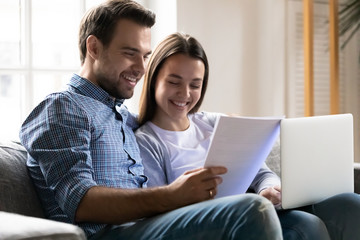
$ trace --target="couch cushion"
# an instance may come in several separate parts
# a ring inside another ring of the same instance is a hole
[[[37,217],[44,217],[40,202],[35,190],[34,186],[29,176],[26,165],[27,152],[19,143],[11,142],[0,142],[0,190],[1,188],[0,197],[0,211],[10,212]]]
[[[15,239],[48,240],[85,240],[86,238],[83,230],[76,226],[69,224],[43,219],[31,217],[24,216],[12,213],[0,212],[0,239]]]
[[[356,193],[360,194],[360,163],[354,163],[354,189],[355,193]]]
[[[278,139],[275,143],[271,151],[266,160],[266,163],[268,167],[280,177],[280,140]]]

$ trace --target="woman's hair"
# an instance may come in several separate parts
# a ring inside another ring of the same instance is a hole
[[[201,60],[204,63],[205,69],[200,99],[190,112],[191,113],[197,112],[201,105],[206,91],[208,81],[209,67],[207,57],[204,50],[199,42],[194,38],[186,34],[179,33],[175,33],[170,35],[159,44],[154,51],[149,61],[148,67],[144,79],[144,83],[140,100],[139,115],[138,122],[141,125],[153,118],[155,114],[157,106],[155,98],[155,85],[158,73],[167,58],[176,54],[183,54],[187,56]]]
[[[81,64],[83,64],[85,60],[87,50],[86,43],[87,38],[91,35],[93,35],[100,40],[105,47],[109,45],[112,39],[115,28],[120,19],[127,19],[143,26],[151,28],[155,23],[155,14],[138,3],[131,0],[109,0],[91,9],[85,14],[80,23],[79,38],[79,47]]]

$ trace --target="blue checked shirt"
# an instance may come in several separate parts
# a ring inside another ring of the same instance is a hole
[[[75,74],[71,79],[67,90],[49,95],[45,100],[38,105],[24,122],[20,132],[20,140],[29,153],[27,163],[28,168],[42,202],[46,217],[51,219],[74,224],[75,214],[80,201],[89,188],[96,186],[104,186],[116,188],[137,188],[146,187],[146,178],[143,174],[143,168],[137,143],[133,131],[137,126],[135,117],[129,113],[122,100],[114,100],[107,92]],[[87,236],[90,236],[106,226],[103,224],[82,223],[78,225],[83,228]]]

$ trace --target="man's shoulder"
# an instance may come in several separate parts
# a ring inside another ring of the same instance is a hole
[[[45,97],[45,99],[34,109],[42,110],[47,109],[45,110],[64,111],[72,111],[77,108],[81,107],[82,103],[88,102],[90,100],[84,96],[82,96],[79,94],[74,93],[66,91],[60,91],[62,92],[58,92],[52,93]]]
[[[86,112],[97,112],[101,111],[100,108],[106,108],[106,104],[103,103],[98,100],[95,99],[90,96],[84,95],[76,92],[64,90],[65,91],[53,93],[47,96],[45,100],[44,101],[59,107],[64,106],[70,109],[74,110],[78,110]]]
[[[86,101],[85,99],[81,100],[79,94],[75,94],[67,91],[62,91],[49,94],[34,108],[25,120],[22,128],[27,127],[30,125],[37,125],[41,123],[57,122],[61,121],[70,122],[68,121],[74,122],[76,118],[79,119],[80,116],[83,120],[89,118],[90,114],[86,104],[90,105],[90,100]]]
[[[77,102],[75,101],[81,98],[86,98],[86,96],[81,95],[74,92],[66,91],[68,90],[62,90],[64,91],[55,92],[48,95],[44,98],[43,102],[53,103],[54,102],[59,103],[57,104],[64,102],[64,103],[69,102]]]

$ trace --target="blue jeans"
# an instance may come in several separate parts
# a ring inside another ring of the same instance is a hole
[[[219,239],[240,239],[253,240],[251,239],[273,240],[282,239],[282,233],[280,223],[275,210],[271,202],[264,198],[254,194],[239,195],[221,198],[194,204],[171,211],[154,217],[141,220],[130,226],[123,225],[99,233],[91,239],[127,239],[162,240],[166,239],[173,240],[183,239],[190,240],[197,240],[204,239],[208,240]]]
[[[292,210],[278,211],[278,215],[280,220],[283,231],[284,240],[298,240],[312,239],[323,240],[360,240],[360,195],[349,193],[344,194],[340,194],[325,200],[319,203],[301,208]]]
[[[203,202],[185,207],[151,218],[140,221],[131,226],[121,226],[101,232],[91,239],[154,239],[158,240],[169,239],[173,240],[182,239],[205,239],[209,240],[226,239],[280,239],[291,240],[341,240],[360,240],[360,196],[356,194],[341,194],[325,200],[317,204],[297,209],[277,211],[277,216],[271,204],[265,199],[253,194],[245,194]]]

